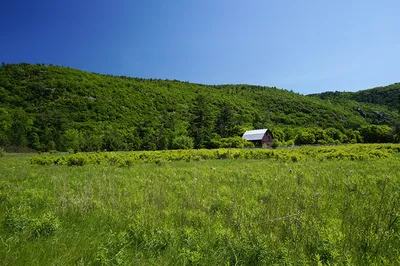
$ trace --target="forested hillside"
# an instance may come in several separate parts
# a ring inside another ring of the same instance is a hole
[[[196,148],[239,147],[245,145],[239,137],[248,129],[261,128],[271,128],[279,144],[296,144],[364,142],[389,142],[398,141],[398,128],[399,116],[398,109],[387,106],[354,101],[353,97],[341,97],[339,101],[329,97],[325,100],[318,97],[305,96],[281,89],[267,87],[244,85],[232,85],[210,86],[172,80],[163,80],[145,79],[95,74],[64,67],[23,64],[3,64],[0,68],[0,146],[10,149],[28,148],[38,150],[84,151],[109,150],[142,150]]]
[[[360,102],[371,103],[376,104],[385,105],[396,110],[400,111],[400,83],[396,83],[387,86],[358,91],[359,92],[326,92],[319,94],[309,95],[318,97],[322,99],[337,99],[344,100],[342,99],[353,100]]]

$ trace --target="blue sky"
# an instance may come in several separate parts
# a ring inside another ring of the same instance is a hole
[[[352,91],[400,82],[400,21],[397,16],[400,12],[400,0],[337,0],[333,1],[321,0],[168,0],[113,0],[25,1],[15,0],[0,2],[0,61],[8,63],[41,63],[67,66],[92,72],[148,78],[174,79],[206,84],[252,84],[278,87],[305,94],[330,90]]]

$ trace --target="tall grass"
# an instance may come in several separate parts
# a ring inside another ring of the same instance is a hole
[[[387,158],[321,160],[313,158],[300,161],[288,160],[257,160],[251,159],[183,161],[152,163],[135,162],[128,167],[106,164],[85,164],[81,167],[70,167],[66,165],[31,165],[29,157],[7,155],[0,160],[0,263],[4,265],[365,265],[400,265],[399,209],[400,205],[400,172],[399,155],[395,153]]]

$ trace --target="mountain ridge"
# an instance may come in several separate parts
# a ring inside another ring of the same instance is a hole
[[[207,85],[175,80],[147,79],[92,73],[66,67],[23,63],[19,64],[2,64],[0,70],[0,146],[10,146],[27,147],[38,150],[65,150],[69,149],[86,151],[103,149],[112,150],[144,150],[186,148],[209,148],[232,144],[234,137],[239,138],[245,130],[265,127],[274,129],[278,142],[312,143],[349,142],[362,142],[365,137],[362,129],[370,127],[369,131],[382,127],[386,133],[390,129],[391,142],[396,140],[399,111],[389,105],[382,105],[356,101],[341,94],[337,98],[324,94],[304,95],[274,87],[241,84]],[[328,137],[320,131],[332,132],[332,127],[338,132],[336,137]],[[301,140],[301,131],[313,136],[308,141]],[[386,136],[382,139],[376,138],[377,143],[390,138]],[[360,108],[365,115],[361,115]]]

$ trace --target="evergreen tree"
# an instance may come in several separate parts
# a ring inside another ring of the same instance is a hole
[[[206,96],[199,94],[195,100],[192,115],[193,113],[192,119],[190,125],[190,129],[191,137],[193,137],[195,145],[195,148],[207,148],[210,144],[211,137],[213,130],[213,117],[211,111],[211,107],[209,102]]]

